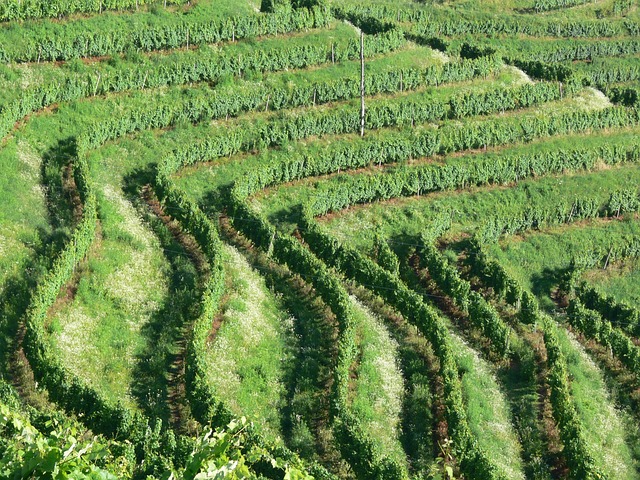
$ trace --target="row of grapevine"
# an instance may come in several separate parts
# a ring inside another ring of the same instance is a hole
[[[576,480],[604,478],[594,465],[593,457],[585,440],[582,425],[578,417],[575,405],[571,397],[569,379],[566,360],[560,349],[557,335],[555,331],[556,327],[548,317],[541,313],[537,300],[530,292],[524,289],[495,260],[490,260],[484,249],[484,244],[474,237],[469,243],[468,254],[472,267],[472,273],[482,280],[483,285],[492,287],[497,294],[504,295],[507,302],[519,310],[518,317],[524,324],[533,324],[542,327],[547,354],[548,382],[551,392],[550,398],[553,416],[556,422],[564,448],[563,452],[569,467],[569,477]]]
[[[205,424],[211,422],[219,427],[225,425],[232,419],[232,414],[219,398],[206,379],[206,367],[207,345],[213,319],[218,311],[225,284],[225,275],[222,260],[222,244],[216,228],[198,206],[174,185],[170,177],[170,168],[166,165],[180,163],[179,159],[170,156],[163,160],[159,166],[154,183],[155,192],[160,202],[170,210],[174,219],[180,223],[182,229],[193,236],[205,256],[209,265],[209,271],[203,282],[202,294],[197,317],[193,322],[187,348],[185,380],[186,390],[194,417],[201,423]]]
[[[570,325],[575,328],[587,338],[594,340],[606,347],[610,348],[613,355],[631,372],[635,375],[637,379],[640,379],[640,347],[634,344],[631,338],[627,335],[619,328],[613,326],[612,323],[604,319],[597,311],[586,308],[578,298],[572,298],[567,309],[567,318]]]
[[[350,176],[322,188],[314,198],[312,207],[315,214],[324,214],[331,211],[337,211],[355,203],[365,203],[380,199],[388,199],[492,183],[508,183],[532,176],[593,167],[601,159],[609,165],[627,161],[636,162],[640,159],[640,150],[636,144],[628,147],[581,149],[525,155],[505,155],[498,161],[490,157],[471,162],[453,162],[443,165],[401,166],[382,174]],[[395,149],[419,157],[483,146],[484,142],[489,145],[504,144],[525,136],[529,139],[566,132],[565,128],[573,132],[589,129],[596,129],[637,123],[637,112],[610,109],[605,111],[580,114],[571,113],[552,118],[549,123],[539,118],[521,119],[520,125],[501,125],[502,119],[452,128],[451,134],[457,137],[453,147],[442,146],[449,132],[447,126],[437,130],[418,133],[406,140],[409,146],[404,150],[400,150],[396,141]],[[499,234],[517,223],[506,218],[504,223],[495,218],[495,225],[500,229],[487,226],[486,234],[500,230]],[[482,134],[492,137],[470,145],[467,144],[481,128]],[[576,206],[597,215],[600,206],[584,204]],[[530,132],[529,127],[539,123],[543,130],[528,137],[523,131]],[[391,159],[398,162],[401,158],[397,156]],[[383,160],[379,158],[368,160],[372,162]],[[500,127],[506,127],[504,131],[500,132]]]
[[[508,355],[510,331],[509,327],[503,322],[498,313],[479,293],[472,291],[470,283],[460,277],[457,268],[449,264],[448,260],[440,253],[430,240],[431,235],[423,236],[419,252],[421,259],[421,265],[425,266],[431,278],[442,292],[452,299],[456,306],[464,312],[468,313],[470,323],[481,330],[484,336],[488,338],[491,344],[491,348],[499,355],[504,357]]]
[[[444,52],[453,57],[476,58],[483,56],[499,55],[506,63],[513,64],[522,62],[564,63],[574,61],[588,61],[599,58],[631,56],[640,52],[640,41],[636,39],[640,32],[640,25],[633,25],[633,33],[628,37],[621,39],[589,40],[565,40],[556,42],[533,39],[521,39],[517,37],[506,42],[501,39],[497,40],[482,36],[474,37],[472,41],[467,37],[462,37],[451,40],[444,38],[413,34],[409,35],[410,39],[418,44],[427,45]],[[566,64],[563,69],[571,69]]]
[[[478,237],[484,242],[496,241],[499,237],[505,234],[514,234],[534,228],[540,228],[546,225],[556,225],[570,222],[574,220],[602,217],[606,217],[619,210],[613,209],[611,205],[617,205],[615,198],[629,194],[629,190],[613,191],[608,200],[603,203],[601,198],[596,195],[568,200],[564,199],[557,203],[543,206],[532,205],[527,208],[522,212],[516,215],[497,215],[487,221],[478,232]],[[620,257],[622,253],[612,247],[612,260]],[[634,248],[631,244],[618,247],[626,251]],[[625,210],[633,212],[637,211],[640,204],[636,202],[634,209]],[[636,190],[633,194],[639,200],[639,194]],[[588,260],[593,263],[593,258]]]
[[[509,58],[516,60],[535,60],[552,63],[561,62],[587,60],[603,57],[616,57],[637,54],[640,50],[640,41],[634,38],[621,40],[594,41],[590,42],[580,41],[565,41],[556,44],[552,43],[548,44],[541,42],[528,42],[529,48],[522,48],[521,53],[517,55],[508,54]],[[638,35],[635,30],[632,35],[634,37]],[[517,48],[517,44],[513,46]]]
[[[634,32],[632,21],[598,20],[564,20],[551,17],[529,16],[499,16],[475,12],[471,15],[466,15],[464,11],[457,10],[453,11],[445,10],[406,8],[400,6],[380,5],[343,5],[334,7],[334,15],[339,18],[346,18],[355,23],[363,23],[368,19],[376,19],[389,22],[412,23],[407,28],[413,34],[428,37],[450,37],[468,35],[525,35],[535,37],[562,37],[566,38],[589,37],[598,38],[615,37]]]
[[[341,245],[322,231],[313,220],[305,215],[300,231],[305,241],[313,251],[329,265],[341,271],[344,275],[369,288],[397,310],[429,340],[440,362],[439,374],[442,380],[445,392],[444,401],[446,408],[445,416],[447,421],[449,434],[453,441],[456,457],[460,463],[462,472],[470,478],[481,478],[492,479],[505,478],[479,448],[469,429],[454,352],[447,328],[442,320],[432,308],[426,304],[418,294],[412,291],[394,274],[386,270],[347,246]]]
[[[622,329],[631,335],[640,337],[640,311],[636,308],[625,303],[617,301],[615,297],[611,295],[606,295],[583,282],[575,287],[575,294],[586,308],[597,311],[602,317],[612,323],[613,325]]]
[[[509,275],[501,264],[487,255],[483,244],[476,235],[466,242],[466,249],[467,253],[466,262],[469,266],[471,274],[479,279],[482,285],[490,287],[498,298],[504,298],[507,303],[511,305],[519,311],[519,320],[525,324],[534,324],[537,320],[538,311],[537,300],[529,291],[523,289],[521,285]]]
[[[206,275],[202,280],[202,291],[196,317],[193,321],[188,339],[185,366],[185,377],[186,391],[192,414],[202,425],[209,424],[220,427],[227,425],[235,416],[206,379],[208,345],[213,319],[218,312],[225,285],[225,275],[222,257],[222,243],[216,227],[201,209],[185,193],[176,187],[171,177],[186,161],[185,151],[176,150],[170,155],[162,159],[157,169],[154,181],[154,189],[163,205],[170,211],[174,219],[180,223],[182,229],[193,236],[208,262],[209,267]],[[266,442],[257,428],[248,426],[248,442],[266,449],[290,463],[301,466],[300,461],[295,454],[283,446]],[[305,465],[315,477],[324,480],[336,480],[323,467],[316,463]]]
[[[0,3],[0,21],[10,21],[43,18],[62,17],[77,13],[101,13],[106,10],[122,10],[136,8],[143,5],[158,3],[158,0],[55,0],[51,1],[41,0],[7,0]],[[165,0],[164,4],[181,5],[186,4],[188,0]]]
[[[151,112],[132,112],[130,117],[122,117],[91,126],[76,139],[77,151],[74,175],[84,206],[83,218],[72,235],[72,239],[55,263],[51,271],[39,286],[29,311],[25,341],[25,350],[36,377],[47,389],[52,399],[70,411],[81,414],[89,426],[96,431],[132,441],[143,455],[150,448],[160,448],[162,458],[171,458],[177,445],[171,431],[162,429],[159,423],[151,429],[148,419],[139,414],[134,414],[119,404],[113,404],[104,399],[92,388],[67,370],[52,351],[46,337],[44,324],[48,310],[55,300],[62,285],[69,281],[73,272],[92,244],[97,221],[96,202],[89,175],[86,153],[107,141],[132,131],[169,125],[174,122],[176,117],[161,109],[150,108]],[[213,250],[206,253],[215,254],[215,244],[211,240],[214,234],[207,219],[200,211],[189,207],[167,181],[158,183],[164,186],[165,201],[174,201],[173,206],[183,208],[184,222],[192,227],[191,232]],[[201,389],[194,392],[194,408],[205,422],[211,421],[206,415],[220,414],[215,419],[223,421],[229,418],[208,391]],[[203,304],[204,315],[199,317],[200,334],[204,331],[203,323],[212,319],[204,316],[216,310],[215,299],[220,293],[221,284],[216,276],[206,283],[206,299],[212,300],[207,304]],[[291,453],[281,447],[268,445],[282,456],[295,460]],[[314,466],[318,478],[330,478],[322,468]],[[252,434],[252,440],[261,445],[266,445],[257,432]],[[194,360],[193,367],[200,365]]]
[[[608,84],[633,81],[640,79],[640,66],[634,57],[629,58],[633,61],[624,62],[619,59],[613,60],[607,59],[603,59],[593,64],[586,64],[581,68],[577,68],[577,75],[582,78],[583,83],[598,86],[606,87]]]
[[[355,321],[352,303],[340,280],[314,255],[293,238],[279,233],[263,218],[255,215],[253,211],[239,195],[233,193],[228,201],[228,209],[237,228],[258,247],[267,252],[280,263],[287,265],[289,269],[311,283],[320,296],[336,316],[340,325],[339,352],[334,373],[334,384],[332,394],[332,411],[334,435],[344,456],[360,478],[392,479],[408,479],[408,474],[405,466],[387,456],[375,442],[364,432],[359,420],[350,410],[348,396],[351,368],[357,357],[358,350],[355,334]]]
[[[88,143],[86,138],[80,137],[76,139],[73,169],[74,176],[83,204],[82,217],[72,234],[70,241],[54,262],[50,270],[38,285],[32,298],[25,322],[26,330],[24,341],[24,349],[36,379],[47,388],[50,398],[67,410],[82,415],[87,425],[96,432],[119,438],[132,438],[148,429],[148,420],[139,415],[134,415],[122,405],[109,402],[83,381],[68,371],[59,358],[53,351],[48,340],[45,327],[48,312],[56,300],[62,287],[70,281],[78,265],[85,257],[94,242],[98,218],[97,203],[86,157]]]
[[[442,145],[448,135],[455,130],[471,131],[473,127],[450,127],[445,125],[438,130],[391,132],[380,133],[357,142],[336,140],[323,151],[310,153],[294,151],[290,152],[270,152],[264,165],[248,172],[246,178],[241,185],[246,186],[250,192],[255,192],[274,183],[292,181],[307,176],[331,173],[341,169],[362,167],[377,163],[401,162],[411,158],[432,156],[447,150],[456,151],[462,148],[457,145],[446,147]],[[488,113],[494,108],[502,108],[495,99],[509,97],[514,100],[510,107],[518,108],[520,102],[527,103],[538,96],[528,96],[533,89],[527,86],[511,90],[462,95],[443,100],[397,101],[392,102],[384,101],[370,104],[367,117],[368,125],[373,128],[436,120],[455,115],[458,119],[465,115],[479,112]],[[469,169],[469,177],[473,178],[490,176],[497,181],[511,181],[502,178],[511,171],[513,176],[525,177],[533,172],[540,174],[552,168],[551,164],[561,162],[554,167],[560,170],[570,167],[571,163],[563,158],[566,152],[552,153],[529,158],[522,156],[501,162],[481,161],[462,167],[458,165],[447,167],[430,166],[424,167],[409,167],[394,171],[397,178],[407,180],[406,185],[414,185],[416,178],[431,178],[441,188],[451,188],[459,183],[444,187],[447,176],[456,181],[466,174],[460,168],[475,169],[473,174]],[[592,160],[594,166],[599,152],[575,152],[569,157],[576,163]],[[356,112],[345,110],[345,124],[355,126],[357,122]],[[538,90],[542,96],[558,91],[557,86],[542,84]],[[343,112],[332,111],[333,118],[341,117]],[[489,173],[489,168],[494,172],[504,171],[504,175]],[[348,179],[355,187],[359,179]],[[451,168],[451,176],[446,172],[447,168]],[[617,157],[623,153],[615,151]],[[425,185],[424,191],[431,189]],[[351,131],[347,126],[345,132]]]
[[[270,14],[243,16],[212,21],[208,13],[170,17],[162,16],[156,18],[151,14],[144,16],[137,22],[135,17],[109,17],[107,22],[100,17],[61,23],[50,21],[34,23],[27,29],[20,29],[21,37],[13,38],[13,29],[0,30],[0,62],[30,62],[55,61],[120,54],[131,50],[148,52],[156,50],[176,49],[189,45],[202,45],[266,35],[272,35],[315,28],[326,27],[332,18],[327,8],[293,10]]]
[[[304,46],[284,47],[268,52],[256,50],[250,55],[237,57],[211,51],[205,55],[197,56],[189,55],[158,62],[154,65],[145,65],[112,74],[84,75],[69,74],[67,78],[26,90],[17,100],[0,107],[0,133],[6,134],[18,120],[33,112],[58,102],[115,92],[207,81],[215,81],[224,76],[236,76],[246,70],[277,71],[289,68],[301,68],[324,63],[331,59],[332,45],[312,47]],[[268,91],[264,88],[258,88],[240,95],[230,89],[221,93],[215,92],[204,100],[195,98],[191,110],[198,108],[207,112],[202,115],[215,114],[222,117],[257,108],[270,101],[271,109],[311,104],[315,90],[325,93],[323,101],[337,100],[343,97],[342,85],[320,84],[311,86],[295,86],[277,91]],[[403,43],[403,39],[394,32],[368,38],[367,56],[395,50]],[[333,45],[333,51],[341,60],[359,57],[359,51],[355,43]],[[462,76],[471,68],[468,63],[459,69],[451,68],[451,75],[441,74],[445,79],[458,73]],[[420,78],[422,74],[410,71],[407,80],[409,89],[416,77]],[[425,81],[432,77],[439,78],[438,70],[429,70],[424,72]],[[383,83],[386,78],[372,80]]]
[[[349,405],[349,387],[352,365],[356,362],[358,354],[354,311],[350,298],[337,277],[308,250],[291,237],[276,234],[273,241],[272,254],[277,261],[286,265],[293,271],[309,281],[334,313],[340,326],[338,357],[335,367],[332,406],[334,421],[334,434],[343,456],[350,464],[359,478],[386,479],[408,479],[408,473],[403,465],[387,456],[385,452],[364,432],[359,420],[353,413]],[[245,223],[242,227],[246,234],[253,228]]]
[[[595,467],[593,457],[585,440],[582,425],[578,417],[574,403],[571,398],[570,385],[565,358],[560,348],[557,335],[553,329],[557,328],[546,318],[544,322],[544,341],[547,353],[547,361],[549,369],[548,381],[551,391],[551,404],[554,418],[556,422],[564,448],[563,452],[569,467],[569,478],[576,480],[592,480],[605,478]]]
[[[420,311],[423,317],[415,323],[421,328],[435,328],[440,332],[430,339],[437,339],[436,351],[446,360],[441,361],[441,372],[444,379],[449,414],[450,431],[455,440],[463,470],[473,477],[474,473],[484,478],[501,478],[495,467],[479,449],[468,428],[460,388],[460,384],[452,348],[446,340],[448,334],[443,324],[431,309],[422,303],[417,294],[410,291],[393,276],[394,283],[385,283],[390,286],[399,283],[404,289],[405,294],[411,298],[402,305],[420,305],[424,307]],[[288,264],[289,268],[311,279],[318,291],[322,292],[327,287],[317,283],[319,271],[326,267],[297,242],[291,238],[277,233],[275,229],[265,218],[258,214],[245,201],[251,189],[241,181],[235,184],[227,201],[227,208],[238,228],[258,246],[271,254],[280,261]],[[309,229],[304,229],[305,240],[308,242]],[[379,285],[386,284],[373,281],[365,284]],[[375,268],[387,273],[382,267],[372,264]],[[325,299],[330,306],[335,299]],[[307,270],[299,270],[306,265],[311,265]],[[352,430],[340,429],[341,434]],[[318,253],[322,258],[326,259],[322,253]],[[384,471],[376,469],[374,473]]]
[[[533,10],[538,13],[548,11],[566,8],[570,8],[576,6],[581,5],[595,1],[596,0],[535,0]]]
[[[613,5],[612,4],[609,14],[616,16],[623,16],[629,12],[637,2],[634,0],[614,0]]]

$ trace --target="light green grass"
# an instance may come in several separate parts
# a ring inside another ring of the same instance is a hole
[[[625,413],[618,410],[611,399],[603,378],[602,373],[574,337],[561,327],[557,329],[561,349],[566,359],[571,381],[571,394],[581,421],[587,444],[597,466],[610,478],[623,479],[635,479],[640,478],[637,465],[632,458],[631,448],[625,442],[625,424],[635,421]]]
[[[523,467],[521,459],[521,448],[511,421],[509,406],[493,371],[489,365],[470,347],[458,335],[452,334],[451,337],[457,361],[462,377],[463,398],[466,405],[469,426],[481,449],[489,455],[495,465],[510,479],[524,479]]]
[[[250,266],[246,259],[234,247],[225,247],[225,259],[226,275],[232,282],[222,309],[221,326],[208,348],[207,361],[207,380],[214,388],[218,396],[235,414],[245,416],[256,423],[269,439],[281,438],[281,413],[285,406],[286,378],[293,363],[296,343],[293,333],[293,319],[281,308],[279,300],[268,288],[260,274]]]
[[[384,452],[402,463],[406,463],[406,457],[400,442],[400,423],[404,394],[404,383],[398,362],[398,345],[390,336],[378,317],[352,297],[352,301],[355,308],[360,354],[355,372],[356,376],[352,400],[352,408],[356,416],[361,420],[364,430],[382,447]]]
[[[607,270],[596,269],[586,272],[584,276],[588,282],[602,292],[615,298],[619,301],[625,302],[636,308],[640,308],[640,259],[632,258],[620,262],[616,262],[610,266]]]
[[[45,236],[49,233],[48,215],[44,190],[41,184],[42,159],[27,140],[11,139],[5,147],[0,150],[0,193],[0,295],[2,294],[5,284],[9,277],[21,274],[27,259],[34,254],[34,250],[41,247]]]
[[[135,365],[146,344],[142,330],[160,310],[168,292],[167,279],[168,267],[157,239],[145,227],[134,208],[118,190],[111,185],[105,185],[99,194],[100,216],[103,235],[89,259],[86,275],[80,280],[75,298],[50,320],[49,328],[61,359],[71,371],[89,383],[108,398],[122,401],[131,407],[135,405],[131,390]]]
[[[640,168],[635,165],[596,172],[525,180],[510,188],[500,186],[480,187],[458,192],[455,196],[450,192],[440,192],[423,196],[376,203],[352,208],[332,216],[327,223],[340,241],[347,241],[363,249],[370,249],[373,244],[375,230],[364,225],[375,227],[393,241],[417,237],[441,212],[451,212],[453,216],[453,226],[448,236],[456,236],[463,233],[472,233],[495,215],[509,215],[521,213],[534,204],[543,205],[555,205],[559,199],[597,195],[603,202],[607,201],[611,192],[624,188],[634,188],[640,180]],[[523,266],[524,270],[542,261],[540,256],[529,251],[517,260],[526,262]],[[547,257],[546,263],[552,261]]]

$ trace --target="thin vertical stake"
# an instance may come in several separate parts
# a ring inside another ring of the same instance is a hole
[[[361,119],[361,137],[365,136],[364,135],[365,125],[365,101],[364,97],[365,93],[365,76],[364,53],[364,34],[361,30],[360,41],[360,49],[361,71]]]

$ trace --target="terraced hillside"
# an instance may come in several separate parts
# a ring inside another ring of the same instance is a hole
[[[639,479],[640,467],[640,6],[636,0],[395,0],[171,0],[0,0],[0,478],[527,479]]]

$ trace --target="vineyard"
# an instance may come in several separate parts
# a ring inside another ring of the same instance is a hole
[[[640,479],[640,2],[631,0],[0,0],[0,478],[146,479],[549,480]]]

